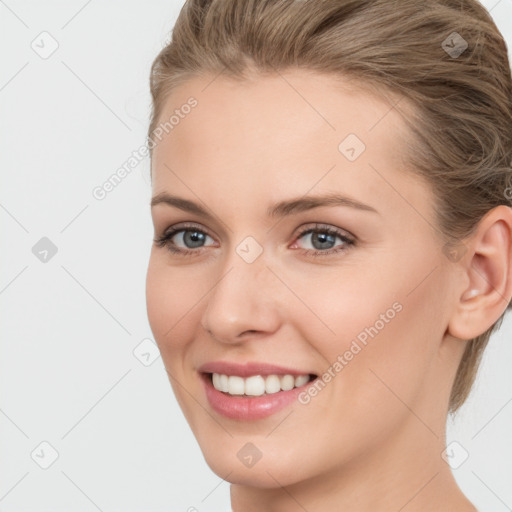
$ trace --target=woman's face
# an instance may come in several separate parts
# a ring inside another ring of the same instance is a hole
[[[273,487],[301,482],[317,476],[359,467],[405,442],[410,450],[428,448],[439,441],[459,349],[446,333],[453,293],[452,262],[444,256],[435,226],[431,188],[405,168],[401,158],[406,130],[400,115],[391,107],[359,89],[354,82],[335,83],[332,78],[298,70],[249,82],[233,82],[221,76],[196,78],[173,90],[160,121],[174,117],[154,149],[152,173],[153,197],[152,216],[157,239],[175,229],[165,245],[153,244],[147,276],[147,305],[150,324],[178,401],[210,467],[221,477],[240,484]],[[166,195],[181,199],[181,203],[161,201]],[[343,196],[321,205],[324,196]],[[318,378],[304,384],[310,374]]]

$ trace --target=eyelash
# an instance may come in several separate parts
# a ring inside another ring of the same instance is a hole
[[[338,237],[344,242],[343,246],[326,250],[298,249],[301,253],[317,257],[328,256],[337,253],[341,253],[345,252],[355,245],[355,240],[348,237],[340,230],[332,227],[316,223],[314,227],[305,228],[297,235],[296,240],[297,240],[310,233],[324,233]],[[166,247],[172,253],[183,256],[192,255],[198,255],[204,247],[196,249],[187,249],[177,248],[171,241],[172,237],[178,233],[192,231],[200,233],[211,237],[208,233],[194,225],[181,225],[165,233],[160,237],[155,238],[154,241],[158,247]]]

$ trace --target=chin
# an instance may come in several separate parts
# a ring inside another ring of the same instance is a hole
[[[265,488],[275,488],[294,484],[314,476],[314,466],[304,464],[304,457],[299,448],[293,447],[284,440],[275,440],[271,442],[263,436],[244,436],[238,435],[228,439],[224,438],[216,440],[212,437],[208,437],[208,440],[198,437],[200,447],[206,462],[210,469],[221,478],[234,484]]]

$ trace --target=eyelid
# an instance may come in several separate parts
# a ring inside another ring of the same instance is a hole
[[[191,222],[184,222],[172,225],[163,232],[162,237],[171,234],[176,234],[177,232],[191,230],[189,231],[195,230],[203,233],[209,236],[213,239],[217,238],[211,234],[209,230],[201,225]]]
[[[311,223],[301,227],[298,233],[294,238],[299,238],[307,233],[317,231],[324,230],[351,240],[355,242],[356,238],[352,233],[345,229],[334,226],[329,224],[321,223]]]

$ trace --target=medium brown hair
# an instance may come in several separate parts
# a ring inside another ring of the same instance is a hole
[[[404,118],[413,142],[405,145],[404,157],[410,170],[425,178],[435,192],[437,229],[446,247],[465,247],[460,243],[474,232],[480,219],[491,209],[502,204],[512,207],[512,79],[506,43],[488,12],[475,0],[197,0],[186,0],[175,24],[170,42],[161,50],[151,66],[150,87],[153,102],[148,135],[150,139],[158,124],[170,92],[178,85],[200,75],[221,73],[233,79],[248,80],[254,70],[261,74],[272,74],[296,67],[341,78],[347,77],[389,102],[398,110],[398,102],[412,107]],[[497,322],[481,335],[468,341],[453,384],[448,410],[453,413],[464,403],[472,387],[483,352],[492,333],[500,327],[506,312],[512,305],[510,301]]]

